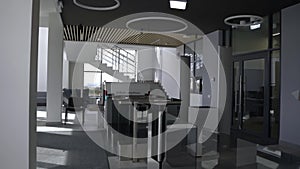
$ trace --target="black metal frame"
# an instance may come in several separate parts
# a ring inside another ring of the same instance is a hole
[[[234,128],[233,123],[233,119],[231,122],[231,130],[232,132],[249,140],[256,142],[260,144],[274,144],[279,142],[279,132],[278,134],[278,138],[271,138],[271,134],[270,109],[270,101],[271,89],[270,85],[271,79],[271,63],[272,53],[279,50],[281,55],[281,48],[273,48],[273,30],[272,32],[273,18],[271,14],[269,17],[269,30],[268,45],[268,49],[264,50],[251,52],[247,53],[244,53],[233,55],[233,64],[238,61],[239,65],[239,73],[242,77],[242,81],[244,76],[243,72],[244,68],[244,61],[250,60],[261,59],[265,59],[265,64],[264,77],[265,75],[264,83],[265,87],[264,92],[264,113],[263,111],[264,119],[264,130],[259,134],[252,131],[247,130],[243,129],[242,112],[238,112],[238,126],[241,126],[242,128]],[[240,100],[240,106],[244,106],[243,99],[243,89],[242,93]],[[234,99],[233,99],[232,107],[233,112],[235,107]],[[279,85],[279,103],[280,101],[280,83]],[[235,116],[232,112],[231,120]],[[233,82],[232,88],[234,92],[234,83]],[[234,93],[232,91],[232,99],[234,97]],[[281,56],[280,58],[280,68],[281,66]],[[234,69],[232,75],[234,78]],[[279,80],[281,81],[281,76],[279,76]],[[280,128],[280,121],[278,126]],[[281,14],[280,17],[281,20]],[[235,78],[232,79],[235,80]]]
[[[244,54],[239,54],[238,56],[234,56],[233,61],[234,62],[238,62],[239,64],[239,73],[243,78],[244,76],[243,72],[244,68],[244,62],[249,60],[264,59],[265,63],[264,78],[265,76],[264,83],[264,113],[263,111],[264,117],[264,128],[263,132],[258,134],[258,133],[253,132],[243,129],[242,118],[241,112],[239,112],[239,119],[238,126],[241,126],[241,129],[231,128],[234,130],[239,130],[244,133],[242,134],[247,134],[264,139],[262,142],[264,144],[267,142],[272,143],[276,143],[278,142],[278,138],[274,140],[275,139],[270,136],[271,131],[270,112],[269,114],[270,108],[270,100],[271,90],[270,86],[271,74],[271,62],[272,52],[280,50],[278,49],[268,49],[270,50],[266,50]],[[242,91],[242,95],[240,99],[240,105],[242,106],[244,105],[243,100],[244,96],[243,93],[243,89]],[[234,101],[232,105],[233,111],[234,109]],[[232,119],[234,118],[234,114],[232,114]],[[233,92],[234,90],[234,83],[233,85]],[[233,121],[232,124],[233,126]]]

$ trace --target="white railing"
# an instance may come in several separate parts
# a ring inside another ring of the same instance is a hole
[[[119,48],[121,47],[114,46],[113,48],[107,49],[101,48],[97,48],[97,54],[95,58],[96,61],[100,61],[103,64],[107,64],[108,67],[112,67],[112,69],[122,73],[127,76],[129,76],[130,79],[136,79],[136,75],[137,71],[136,72],[137,62],[136,56],[136,52],[135,50],[133,55],[133,53],[131,53],[125,49]]]

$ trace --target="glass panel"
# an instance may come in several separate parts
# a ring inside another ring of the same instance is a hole
[[[234,62],[234,85],[233,83],[234,87],[234,91],[233,89],[234,94],[233,103],[234,103],[232,124],[233,128],[238,128],[238,123],[239,125],[238,120],[239,122],[238,117],[240,103],[239,94],[240,79],[239,81],[240,78],[240,75],[239,70],[240,72],[239,62]]]
[[[195,60],[194,56],[195,52],[193,51],[195,51],[194,47],[194,43],[190,43],[186,45],[185,46],[185,50],[184,48],[185,54],[185,56],[189,56],[190,58],[190,69],[191,75],[195,76],[194,75],[194,71],[195,67],[194,64],[195,66],[194,60]]]
[[[244,93],[243,100],[243,129],[253,131],[257,133],[261,133],[263,131],[264,123],[264,83],[265,79],[264,75],[265,71],[264,72],[265,66],[265,60],[263,59],[258,59],[254,60],[249,60],[244,62],[244,67],[243,72],[244,76],[243,83],[243,95]]]
[[[196,72],[200,70],[203,66],[203,41],[202,39],[197,41],[196,40],[195,45],[195,70]]]
[[[271,61],[271,75],[270,94],[270,115],[271,133],[271,137],[274,138],[278,138],[279,130],[280,110],[280,101],[279,97],[280,89],[280,51],[278,50],[279,51],[274,51],[272,52]]]
[[[100,89],[101,73],[89,72],[84,72],[84,87],[85,89],[89,89],[89,96],[99,96],[100,94]]]
[[[280,36],[281,38],[280,34],[281,30],[280,29],[280,13],[275,13],[273,16],[272,34],[272,39],[273,37],[272,44],[273,42],[272,47],[275,48],[280,48]]]
[[[269,27],[268,21],[268,17],[264,17],[264,21],[260,26],[259,28],[255,29],[251,29],[251,27],[241,27],[233,28],[232,33],[232,40],[233,54],[243,53],[255,51],[263,50],[268,48]]]

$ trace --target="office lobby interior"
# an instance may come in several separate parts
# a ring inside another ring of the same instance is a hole
[[[300,56],[298,51],[300,42],[300,0],[277,0],[245,1],[231,0],[224,1],[212,0],[70,0],[22,0],[18,1],[2,0],[0,4],[1,38],[1,70],[0,159],[0,169],[177,169],[300,169],[300,76]]]

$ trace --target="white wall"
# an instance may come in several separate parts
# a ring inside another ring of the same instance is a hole
[[[37,83],[36,79],[37,75],[38,38],[38,10],[39,5],[38,1],[30,0],[17,1],[5,0],[0,0],[0,19],[1,25],[0,38],[0,50],[1,54],[0,61],[0,73],[1,81],[0,86],[1,100],[0,105],[1,109],[0,130],[1,139],[0,140],[0,168],[7,169],[24,169],[35,168],[35,133],[36,97]]]
[[[142,79],[139,78],[141,78],[138,74],[138,79],[143,80],[155,80],[155,69],[159,67],[156,52],[154,47],[150,47],[140,50],[138,50],[138,63],[137,70],[142,73]]]
[[[281,38],[282,36],[281,45],[281,91],[280,130],[280,141],[282,141],[294,144],[300,145],[300,135],[298,130],[300,127],[299,119],[300,121],[300,112],[299,114],[300,106],[300,100],[296,99],[292,94],[294,92],[300,90],[300,80],[299,75],[300,69],[299,65],[300,63],[299,50],[299,46],[300,32],[299,34],[300,26],[300,22],[299,18],[300,14],[300,4],[282,10],[282,27]]]
[[[161,48],[161,59],[162,59],[161,63],[162,77],[162,82],[161,80],[162,85],[165,89],[169,97],[176,98],[180,98],[180,57],[178,56],[176,52],[177,52],[176,48]]]
[[[166,91],[169,97],[178,98],[180,97],[180,59],[177,53],[176,48],[160,47],[149,47],[138,51],[138,72],[142,72],[143,80],[148,80],[159,81],[162,85]]]
[[[94,61],[96,55],[97,47],[100,43],[88,42],[81,42],[65,41],[65,49],[67,56],[68,60],[74,62],[89,62]]]
[[[188,121],[188,110],[190,103],[190,57],[181,55],[180,58],[181,59],[180,64],[180,99],[182,100],[181,103],[180,112],[179,116],[180,116],[181,123],[187,123]]]
[[[46,92],[47,90],[47,65],[48,47],[48,28],[46,27],[39,27],[39,37],[38,56],[38,76],[37,91],[40,92]]]

